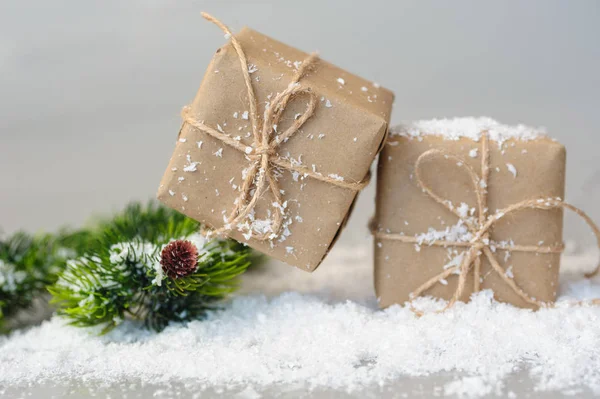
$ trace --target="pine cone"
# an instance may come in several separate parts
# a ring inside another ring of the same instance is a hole
[[[188,276],[196,271],[198,260],[198,251],[195,245],[189,241],[177,240],[168,244],[163,250],[161,254],[161,263],[163,271],[172,279]]]

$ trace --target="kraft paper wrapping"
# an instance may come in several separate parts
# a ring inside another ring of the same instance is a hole
[[[315,112],[296,134],[277,148],[277,156],[286,157],[327,176],[343,179],[347,182],[359,182],[364,179],[385,138],[394,95],[389,91],[318,59],[299,83],[311,89],[319,99]],[[217,228],[224,226],[224,216],[229,214],[239,193],[244,171],[251,164],[245,155],[185,123],[180,131],[174,152],[160,184],[158,200],[210,227]],[[347,219],[357,192],[303,176],[281,168],[276,173],[285,204],[285,223],[280,235],[267,242],[245,237],[243,231],[231,230],[230,236],[266,254],[307,271],[315,270],[330,248]],[[224,132],[250,146],[252,142],[250,122],[247,115],[249,104],[239,59],[232,45],[228,43],[217,51],[206,72],[198,92],[191,105],[192,114],[207,125]],[[267,102],[288,86],[298,65],[309,55],[245,27],[236,37],[239,41],[248,59],[248,67],[258,102],[258,112],[261,116]],[[289,102],[277,127],[278,132],[284,131],[299,114],[305,111],[307,100],[301,96]],[[269,221],[273,199],[268,191],[261,196],[252,216],[256,220]]]
[[[480,143],[469,139],[447,140],[440,136],[427,135],[416,138],[397,136],[391,137],[381,153],[378,169],[375,230],[417,237],[432,230],[442,231],[457,224],[458,218],[421,190],[415,179],[415,163],[421,154],[431,149],[441,149],[445,152],[462,158],[477,174],[481,174]],[[564,197],[565,183],[565,150],[562,145],[547,138],[538,138],[528,141],[513,139],[501,143],[490,141],[490,173],[488,183],[488,214],[521,201],[544,197]],[[381,307],[406,303],[412,291],[442,271],[464,248],[441,247],[375,239],[375,287]],[[563,209],[543,210],[528,209],[507,216],[494,225],[490,237],[491,242],[525,245],[562,246]],[[546,254],[495,249],[495,257],[503,268],[510,271],[519,286],[532,297],[545,302],[554,301],[557,293],[560,253]],[[455,160],[442,158],[422,169],[422,179],[440,195],[456,206],[466,203],[470,209],[476,207],[476,196],[470,178]],[[521,307],[533,307],[514,293],[491,267],[487,259],[482,257],[480,288],[493,290],[495,299]],[[429,289],[425,294],[449,300],[456,288],[457,276],[453,275]],[[473,271],[466,283],[467,289],[460,300],[467,301],[473,290]]]

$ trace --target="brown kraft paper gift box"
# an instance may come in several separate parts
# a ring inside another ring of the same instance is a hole
[[[280,93],[298,89],[279,110],[279,115],[267,129],[268,139],[275,139],[297,123],[302,124],[293,135],[271,146],[269,162],[280,159],[280,164],[269,165],[279,198],[278,203],[267,177],[262,191],[257,194],[257,181],[263,171],[262,156],[269,149],[260,149],[262,142],[257,143],[253,136],[251,100],[242,69],[239,55],[231,40],[217,51],[206,72],[193,103],[184,110],[184,120],[174,152],[161,182],[158,195],[160,201],[213,229],[229,227],[225,234],[273,257],[308,271],[316,269],[335,240],[349,214],[358,189],[340,186],[346,184],[359,188],[368,180],[369,169],[385,138],[393,99],[392,92],[318,59],[247,28],[234,36],[247,58],[248,75],[256,100],[257,125],[262,129],[267,110],[281,100]],[[257,200],[240,223],[231,223],[227,219],[235,205],[240,203],[240,194],[252,165],[259,165],[244,206],[255,196]],[[213,136],[219,134],[227,136],[241,145],[239,150]],[[275,232],[274,221],[278,209],[283,214],[281,228]],[[304,120],[311,105],[315,107],[311,116]],[[255,238],[250,234],[262,235],[268,239]],[[218,133],[207,134],[209,127]],[[321,175],[330,181],[319,180]]]
[[[473,236],[461,220],[468,219],[477,224],[479,215],[477,197],[473,181],[465,167],[470,167],[483,191],[486,216],[495,215],[497,211],[523,201],[544,198],[564,199],[565,179],[565,150],[562,145],[523,126],[508,127],[486,118],[476,119],[459,118],[449,121],[423,121],[393,129],[380,157],[378,169],[376,216],[372,224],[375,237],[375,287],[381,307],[404,303],[417,296],[431,296],[449,300],[457,289],[458,272],[436,279],[444,271],[461,263],[470,246],[432,245],[435,240],[467,243]],[[553,302],[556,296],[562,240],[562,209],[526,209],[504,215],[491,226],[485,244],[507,277],[534,301],[526,301],[514,291],[493,267],[487,256],[480,256],[481,264],[473,265],[466,278],[464,291],[458,300],[467,301],[473,292],[480,289],[493,289],[495,299],[521,307],[537,308],[535,301]],[[483,184],[482,140],[487,139],[489,174]],[[479,268],[479,285],[474,280],[474,267]],[[510,250],[516,246],[532,247],[529,251]],[[419,183],[419,179],[430,190],[431,195]],[[435,281],[427,287],[422,286],[431,279]],[[416,288],[427,288],[415,294]],[[437,196],[445,205],[432,197]]]

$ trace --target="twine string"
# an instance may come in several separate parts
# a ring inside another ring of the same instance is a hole
[[[415,164],[415,171],[417,183],[424,193],[455,215],[467,228],[472,235],[470,241],[435,240],[426,244],[444,247],[462,247],[466,249],[461,255],[460,264],[448,268],[426,281],[409,295],[411,309],[418,315],[425,314],[413,306],[412,300],[420,296],[444,279],[454,274],[458,274],[457,286],[452,296],[444,308],[435,313],[440,313],[452,307],[462,296],[465,290],[467,278],[472,268],[474,272],[474,292],[480,291],[481,260],[483,256],[488,260],[492,268],[511,289],[518,296],[527,303],[540,307],[550,307],[554,304],[543,302],[529,295],[511,278],[497,260],[491,248],[512,251],[539,253],[562,253],[564,246],[545,246],[491,243],[490,231],[497,222],[508,215],[527,209],[545,210],[566,209],[573,211],[587,223],[595,235],[598,247],[600,248],[600,229],[584,211],[558,198],[540,198],[521,201],[498,211],[489,217],[487,213],[487,193],[490,165],[489,140],[488,134],[485,130],[481,136],[481,177],[462,159],[438,149],[431,149],[420,155]],[[478,212],[476,221],[460,214],[450,201],[441,197],[425,181],[422,176],[424,163],[439,158],[454,160],[469,176],[475,192]],[[373,233],[377,239],[391,240],[422,245],[422,239],[398,234],[376,231],[373,227]],[[594,270],[585,276],[589,278],[595,276],[600,271],[600,262]],[[587,303],[600,304],[600,299],[593,299]],[[584,303],[580,300],[577,304]]]
[[[244,154],[250,163],[240,189],[240,193],[234,202],[234,206],[230,214],[226,217],[224,226],[213,230],[204,231],[209,235],[221,235],[240,225],[254,210],[260,198],[268,190],[274,198],[272,205],[273,211],[272,223],[269,228],[262,232],[257,232],[249,226],[250,237],[262,241],[275,238],[282,228],[284,217],[284,200],[273,170],[276,167],[287,169],[323,182],[354,191],[361,191],[370,181],[370,171],[361,182],[349,182],[342,179],[325,176],[311,169],[278,156],[277,151],[278,147],[290,138],[314,115],[317,104],[317,96],[308,88],[302,87],[299,82],[318,59],[317,53],[310,54],[299,66],[287,88],[275,96],[265,109],[260,129],[260,118],[258,112],[258,103],[249,73],[247,57],[240,43],[225,24],[207,13],[202,13],[203,18],[216,25],[230,38],[239,60],[247,92],[250,111],[249,116],[252,128],[253,142],[251,146],[246,146],[228,135],[211,127],[196,118],[190,106],[183,107],[182,118],[184,122]],[[307,109],[295,119],[290,127],[279,135],[275,130],[289,102],[300,95],[308,96]]]

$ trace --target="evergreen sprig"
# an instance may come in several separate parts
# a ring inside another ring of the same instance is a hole
[[[197,233],[198,223],[172,210],[152,203],[145,206],[133,204],[111,221],[103,221],[99,223],[103,230],[92,250],[76,259],[70,260],[57,282],[48,289],[53,297],[52,302],[58,306],[58,313],[70,319],[73,325],[83,327],[104,325],[103,332],[109,331],[127,317],[143,320],[147,327],[159,331],[172,322],[186,321],[201,318],[221,300],[236,289],[235,278],[246,270],[250,263],[251,251],[247,247],[232,240],[206,239]],[[161,254],[165,246],[178,239],[187,240],[193,244],[197,251],[196,263],[191,273],[177,278],[169,277],[161,263]]]
[[[113,234],[108,240],[113,243],[133,240],[138,238],[144,241],[161,243],[165,243],[174,237],[187,236],[199,230],[200,224],[196,221],[170,208],[166,207],[155,201],[150,201],[145,204],[134,202],[127,205],[123,211],[110,218],[99,219],[95,224],[96,235],[101,236],[98,244],[103,245],[107,242],[101,238]]]
[[[68,246],[69,235],[65,231],[55,236],[48,234],[33,236],[23,232],[17,232],[4,241],[0,242],[0,330],[6,330],[6,321],[17,314],[22,310],[27,309],[31,306],[35,298],[46,292],[46,286],[56,281],[58,272],[62,270],[67,258],[75,254],[74,250]]]

